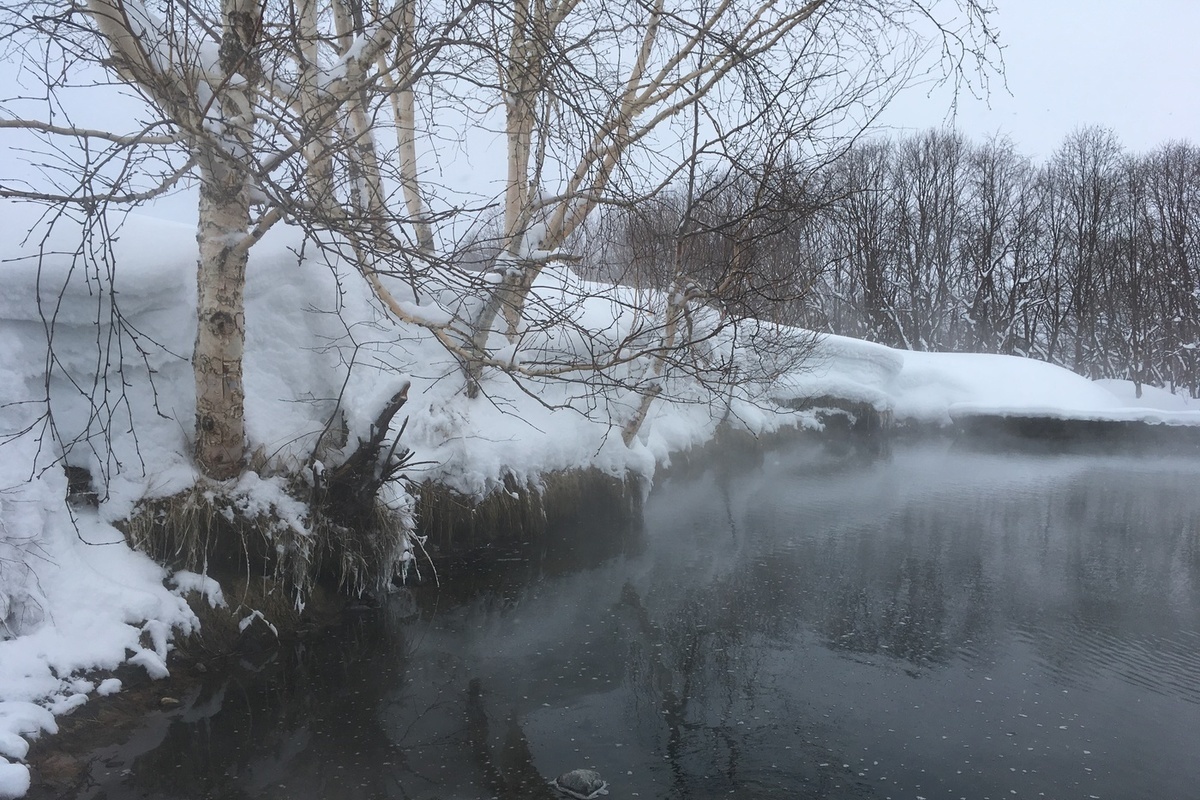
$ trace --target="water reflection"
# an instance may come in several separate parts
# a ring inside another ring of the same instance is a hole
[[[714,469],[660,486],[646,506],[644,531],[606,537],[592,531],[564,551],[514,554],[485,574],[452,566],[454,593],[427,588],[396,598],[375,619],[349,626],[264,680],[241,679],[197,697],[186,712],[164,721],[158,740],[107,752],[109,775],[93,770],[96,797],[356,797],[405,798],[550,797],[546,779],[572,768],[592,767],[610,781],[614,798],[967,796],[1183,797],[1200,781],[1193,755],[1200,738],[1200,465],[1195,461],[958,452],[943,444],[900,447],[886,460],[863,462],[797,446],[737,470]]]
[[[377,714],[388,688],[403,678],[406,644],[402,628],[388,630],[373,621],[352,619],[321,642],[279,652],[266,662],[235,671],[235,677],[195,689],[178,712],[153,714],[131,741],[95,752],[83,783],[67,796],[82,798],[138,797],[243,798],[270,796],[304,798],[348,797],[396,797],[406,754],[385,735]]]

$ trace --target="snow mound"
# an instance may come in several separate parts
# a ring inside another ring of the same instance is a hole
[[[8,759],[23,760],[28,751],[28,744],[23,737],[35,738],[42,733],[56,733],[58,729],[52,713],[43,707],[27,702],[7,700],[0,702],[0,800],[21,797],[28,791],[30,784],[30,775],[28,767],[21,763],[11,763]]]
[[[10,763],[0,757],[0,800],[9,800],[23,796],[28,792],[30,785],[30,777],[29,768],[23,764]]]
[[[893,414],[896,419],[943,425],[971,415],[1032,416],[1087,420],[1138,421],[1157,424],[1200,425],[1200,403],[1163,390],[1145,386],[1139,399],[1132,382],[1107,380],[1093,381],[1058,366],[1027,358],[999,355],[902,351],[846,337],[822,336],[811,362],[782,381],[775,395],[783,400],[828,397],[867,403]]]

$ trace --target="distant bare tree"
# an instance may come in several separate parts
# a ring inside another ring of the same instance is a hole
[[[1145,211],[1150,229],[1150,256],[1158,269],[1154,290],[1154,307],[1161,316],[1161,338],[1155,349],[1155,358],[1164,360],[1162,377],[1169,386],[1187,386],[1193,396],[1200,396],[1200,148],[1191,143],[1173,142],[1164,145],[1147,157]]]
[[[1059,207],[1064,216],[1066,243],[1058,266],[1068,294],[1065,310],[1073,348],[1071,366],[1079,372],[1091,372],[1088,355],[1097,348],[1099,288],[1107,272],[1112,269],[1112,236],[1119,195],[1119,172],[1122,150],[1111,131],[1094,127],[1078,129],[1069,136],[1052,159],[1052,178],[1055,190],[1061,199]]]
[[[958,239],[961,229],[961,214],[966,154],[963,139],[954,132],[931,130],[900,142],[892,184],[898,214],[897,227],[900,280],[905,295],[903,320],[906,340],[915,349],[932,349],[939,342],[957,344],[960,334],[959,262]]]

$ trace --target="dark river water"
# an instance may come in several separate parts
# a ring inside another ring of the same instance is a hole
[[[761,460],[671,478],[655,488],[636,531],[599,530],[585,524],[567,535],[569,545],[511,554],[488,570],[443,569],[442,584],[396,593],[385,605],[270,665],[197,691],[179,711],[154,717],[132,741],[97,754],[88,797],[355,798],[549,798],[546,779],[578,766],[595,768],[610,782],[610,798],[1200,798],[1200,459],[982,453],[939,442],[900,446],[886,458],[865,461],[826,454],[808,443],[773,451]]]

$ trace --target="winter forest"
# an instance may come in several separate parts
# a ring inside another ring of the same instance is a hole
[[[856,143],[834,165],[811,172],[780,164],[777,180],[788,186],[787,213],[755,216],[747,207],[743,187],[713,178],[695,215],[711,227],[688,242],[684,261],[696,280],[712,280],[737,251],[760,282],[744,299],[756,315],[815,330],[866,339],[902,349],[1013,354],[1052,362],[1092,378],[1113,378],[1200,393],[1200,301],[1195,266],[1200,258],[1200,151],[1190,142],[1168,142],[1148,154],[1129,153],[1109,130],[1084,126],[1070,135],[1046,163],[1037,164],[1003,137],[975,143],[948,129],[896,137],[876,136]],[[646,208],[609,215],[591,266],[604,278],[665,287],[670,277],[660,272],[682,219],[683,199],[668,195]],[[752,234],[730,233],[736,221],[750,218]]]

